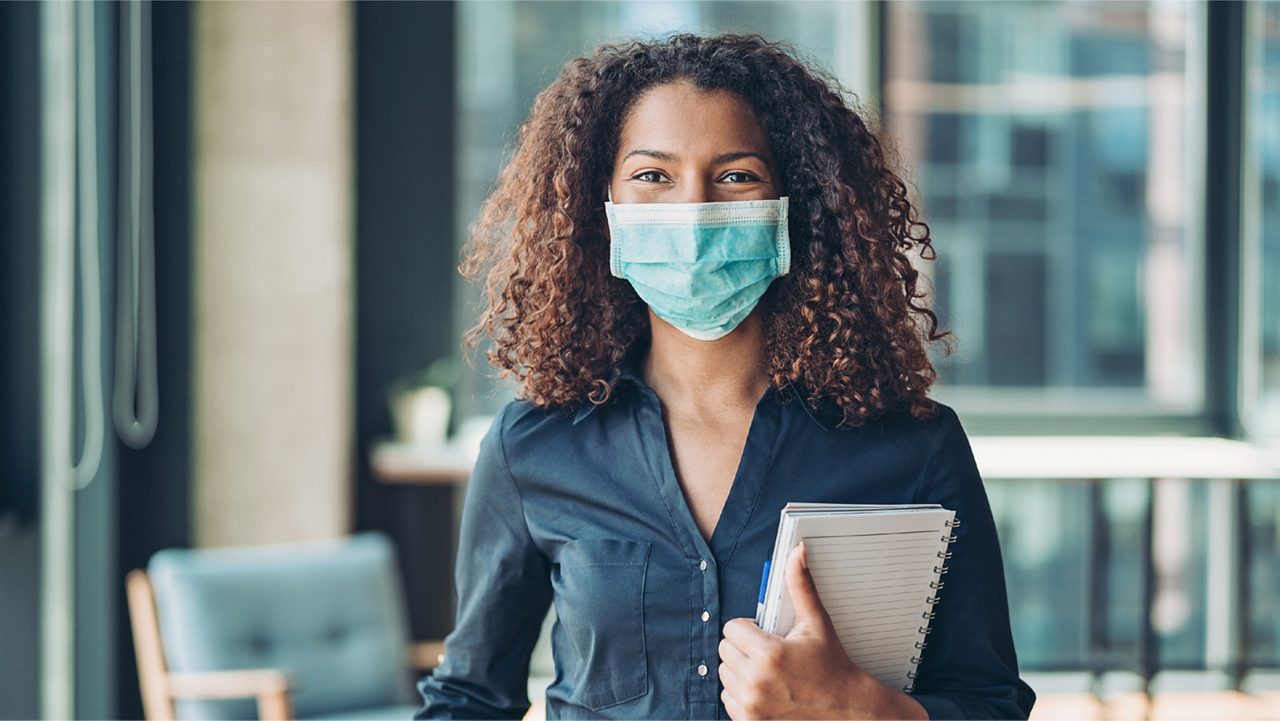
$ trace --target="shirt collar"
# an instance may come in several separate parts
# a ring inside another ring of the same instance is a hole
[[[634,388],[647,387],[639,373],[639,361],[646,347],[642,342],[626,354],[622,362],[613,371],[607,382],[610,388],[610,401],[600,404],[589,401],[580,406],[574,416],[573,425],[577,424],[590,415],[598,408],[611,402],[618,393],[626,392],[628,384]],[[799,405],[810,419],[825,431],[831,431],[837,424],[825,418],[826,413],[815,413],[804,400],[805,396],[800,386],[794,384],[791,388],[791,397],[790,402]],[[772,385],[765,395],[777,397],[780,395]]]
[[[831,420],[832,414],[839,416],[838,409],[834,409],[829,405],[823,405],[819,413],[811,409],[805,401],[806,395],[803,391],[803,386],[799,384],[791,384],[791,402],[800,406],[806,415],[824,431],[829,432],[835,428],[839,420]]]

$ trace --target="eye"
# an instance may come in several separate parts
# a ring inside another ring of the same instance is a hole
[[[631,176],[630,180],[636,180],[641,182],[652,183],[662,182],[665,177],[661,172],[654,170],[646,170]]]
[[[721,177],[721,181],[733,184],[755,182],[760,182],[761,178],[751,173],[743,171],[731,171]]]

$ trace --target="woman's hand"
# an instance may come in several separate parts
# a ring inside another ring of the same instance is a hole
[[[795,624],[785,637],[762,632],[750,618],[735,618],[726,623],[720,647],[719,677],[724,687],[721,697],[732,719],[802,718],[807,719],[855,719],[859,718],[928,719],[925,709],[907,695],[880,684],[849,659],[820,600],[808,570],[803,543],[789,554],[784,575],[795,612]]]

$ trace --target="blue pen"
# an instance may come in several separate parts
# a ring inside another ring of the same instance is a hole
[[[767,584],[768,580],[770,566],[771,560],[766,560],[763,565],[762,575],[758,597],[756,620],[757,626],[761,626],[763,622]]]

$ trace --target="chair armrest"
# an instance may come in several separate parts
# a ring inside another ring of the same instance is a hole
[[[293,685],[287,675],[279,669],[253,669],[197,672],[169,673],[166,678],[168,694],[174,698],[209,699],[224,699],[252,697],[257,699],[260,719],[285,720],[293,718],[291,692]]]
[[[443,662],[445,650],[443,640],[429,640],[427,641],[414,642],[409,645],[407,655],[410,668],[420,670],[426,670],[434,668]]]
[[[286,674],[279,669],[256,669],[171,673],[167,677],[169,694],[175,698],[208,699],[224,699],[254,697],[264,693],[288,692],[292,687]]]

